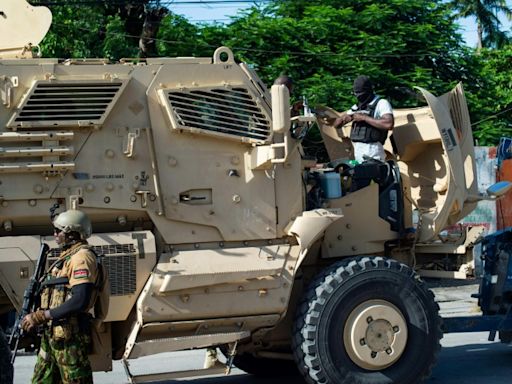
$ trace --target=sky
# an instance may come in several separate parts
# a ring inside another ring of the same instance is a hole
[[[228,23],[230,20],[230,16],[235,16],[240,11],[253,5],[247,1],[236,3],[203,4],[201,0],[190,0],[185,4],[173,4],[170,1],[168,5],[172,12],[185,16],[190,22],[212,22],[216,21],[222,23]],[[471,18],[459,20],[461,27],[461,32],[468,46],[472,47],[476,47],[477,37],[477,31],[476,20]],[[511,32],[512,24],[505,16],[500,18],[503,24],[503,29]],[[507,0],[508,7],[512,7],[512,0]],[[189,4],[194,2],[197,4]]]

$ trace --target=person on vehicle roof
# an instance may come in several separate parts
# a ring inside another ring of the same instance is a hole
[[[394,117],[392,107],[388,100],[380,97],[374,93],[373,85],[368,77],[363,75],[356,78],[353,85],[353,92],[357,99],[357,104],[337,118],[334,123],[334,127],[337,128],[352,121],[352,127],[350,137],[353,144],[355,160],[360,163],[370,158],[385,161],[385,154],[383,146],[388,134],[394,127]]]
[[[55,239],[61,250],[59,258],[48,268],[42,284],[41,303],[40,309],[25,316],[22,322],[22,328],[27,332],[39,325],[43,325],[42,339],[32,380],[34,384],[58,383],[69,384],[88,384],[93,382],[92,372],[88,356],[90,348],[90,311],[98,298],[98,270],[96,256],[86,240],[91,234],[91,222],[84,212],[76,210],[68,210],[58,215],[53,222]]]
[[[273,84],[276,85],[285,85],[287,88],[291,97],[293,93],[294,87],[293,79],[289,76],[283,74],[276,78]],[[304,101],[300,100],[293,103],[290,108],[291,112],[291,116],[297,116],[302,109],[303,107],[303,102]]]

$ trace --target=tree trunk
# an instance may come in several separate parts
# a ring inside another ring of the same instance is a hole
[[[146,10],[145,20],[143,26],[141,36],[139,42],[139,57],[147,57],[156,56],[156,43],[155,39],[159,29],[160,23],[167,13],[167,9],[162,7],[155,8]]]
[[[483,31],[482,26],[480,22],[477,22],[477,32],[478,36],[477,45],[477,52],[480,52],[483,47]]]

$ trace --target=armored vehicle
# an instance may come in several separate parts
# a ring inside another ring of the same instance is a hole
[[[472,228],[450,236],[441,232],[471,211],[479,199],[469,116],[461,85],[439,98],[422,89],[426,107],[397,111],[394,131],[386,145],[391,161],[350,164],[350,142],[345,128],[337,131],[332,127],[333,109],[317,110],[317,118],[306,115],[290,118],[289,94],[285,86],[274,86],[270,92],[250,66],[237,63],[228,47],[218,48],[210,58],[152,58],[111,63],[100,59],[63,60],[32,57],[52,21],[48,9],[30,6],[23,0],[3,0],[0,9],[0,171],[0,313],[18,310],[42,242],[50,244],[49,261],[60,253],[52,237],[49,209],[59,204],[59,211],[76,208],[86,212],[93,222],[93,236],[89,239],[110,273],[111,297],[107,318],[99,330],[100,340],[90,358],[95,370],[110,370],[114,359],[132,359],[161,352],[220,346],[227,362],[256,375],[274,369],[300,372],[309,383],[415,383],[426,377],[436,359],[442,335],[437,303],[417,274],[465,274],[471,266],[471,244],[477,237]],[[295,132],[315,119],[320,127],[332,162],[323,168],[301,155],[300,136]],[[219,365],[209,369],[130,378],[132,382],[216,373]]]

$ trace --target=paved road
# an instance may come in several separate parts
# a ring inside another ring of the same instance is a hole
[[[512,382],[512,346],[487,341],[487,333],[448,334],[444,337],[438,362],[426,384],[507,384]],[[204,356],[203,351],[186,351],[141,358],[132,362],[132,369],[137,373],[149,373],[164,369],[196,369],[201,367]],[[475,292],[476,286],[468,286],[434,289],[443,316],[449,316],[469,314],[476,314],[477,308],[474,299],[469,299],[469,294]],[[235,369],[230,376],[225,376],[183,380],[191,384],[299,384],[297,378],[273,378],[259,379]],[[31,374],[35,360],[35,356],[19,356],[16,361],[15,368],[15,382],[22,384],[29,383]],[[115,362],[113,371],[108,373],[95,373],[95,384],[118,384],[127,382],[124,370],[119,362]]]
[[[511,382],[512,374],[512,346],[503,345],[497,342],[491,343],[487,341],[487,333],[477,333],[473,334],[454,334],[446,335],[442,342],[443,348],[440,354],[439,360],[433,371],[432,375],[426,383],[431,384],[507,384]],[[175,366],[184,369],[199,368],[204,356],[202,352],[181,352],[172,354],[164,354],[141,359],[133,362],[133,369],[140,373],[156,371],[164,366],[170,368]],[[185,380],[191,384],[297,384],[297,379],[290,378],[260,379],[253,377],[235,369],[230,376],[215,377]],[[24,384],[29,382],[32,368],[35,361],[35,356],[21,356],[17,358],[15,367],[16,383]],[[128,382],[121,364],[115,363],[113,372],[105,373],[95,373],[95,384],[118,384]]]

